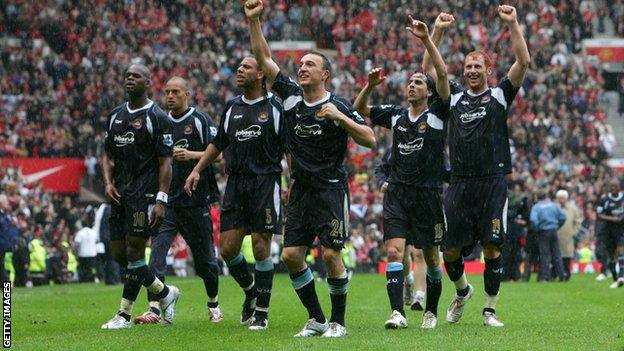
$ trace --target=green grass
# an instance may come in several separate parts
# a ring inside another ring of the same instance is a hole
[[[305,324],[307,316],[286,275],[276,275],[272,297],[269,331],[251,332],[238,324],[242,293],[231,277],[221,278],[220,301],[226,319],[218,325],[207,322],[203,285],[198,278],[169,279],[182,290],[175,326],[135,326],[128,330],[109,331],[100,329],[100,325],[112,317],[118,307],[122,287],[87,284],[13,290],[12,328],[13,348],[20,350],[233,350],[357,350],[387,349],[406,350],[595,350],[624,350],[624,289],[608,289],[608,283],[594,281],[594,275],[573,276],[571,283],[503,283],[497,310],[500,318],[507,325],[500,329],[487,329],[482,326],[483,288],[481,275],[468,277],[477,291],[467,306],[462,320],[456,325],[450,325],[444,321],[445,312],[453,292],[452,286],[445,276],[438,327],[434,330],[420,330],[421,313],[408,311],[409,329],[395,331],[384,330],[383,324],[390,314],[383,276],[361,274],[354,276],[350,286],[347,313],[348,336],[344,339],[330,340],[315,338],[300,339],[291,337]],[[326,314],[330,313],[327,285],[317,283],[317,290]],[[134,313],[142,313],[147,306],[143,288]]]

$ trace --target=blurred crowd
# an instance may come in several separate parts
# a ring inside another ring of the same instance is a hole
[[[93,226],[94,212],[93,206],[77,204],[73,197],[57,194],[44,190],[40,184],[34,185],[24,184],[19,169],[3,166],[0,170],[0,214],[3,224],[0,237],[3,249],[1,264],[10,274],[10,278],[19,286],[24,286],[28,283],[51,280],[60,283],[72,280],[77,272],[77,259],[72,246],[77,232],[84,227]],[[4,271],[0,271],[3,278],[7,278]],[[13,228],[14,232],[9,231]]]
[[[220,0],[198,1],[37,1],[6,0],[0,4],[0,121],[0,157],[80,157],[90,161],[90,182],[98,182],[95,158],[101,155],[106,113],[125,100],[122,82],[124,68],[137,59],[152,68],[152,99],[160,100],[165,80],[174,74],[189,78],[194,104],[217,120],[226,101],[238,94],[233,75],[240,60],[250,52],[246,22],[240,2]],[[515,5],[533,59],[526,79],[511,109],[509,121],[513,163],[510,193],[522,194],[532,204],[539,188],[552,192],[566,188],[571,202],[581,209],[582,218],[577,242],[594,245],[595,203],[615,176],[605,162],[617,142],[608,121],[600,65],[581,56],[581,41],[605,30],[605,17],[610,19],[620,37],[624,34],[624,0],[578,1],[542,1],[516,0],[509,3]],[[513,62],[508,33],[497,18],[496,1],[456,0],[439,1],[371,0],[337,0],[297,1],[271,1],[263,16],[263,30],[269,41],[312,40],[322,49],[336,50],[329,89],[352,101],[367,80],[367,72],[374,67],[383,67],[389,82],[376,90],[371,97],[373,103],[401,104],[409,73],[419,69],[424,47],[404,29],[409,14],[432,25],[439,11],[453,12],[457,23],[445,33],[440,48],[452,78],[461,81],[464,54],[478,47],[490,51],[495,64],[490,84],[496,84]],[[18,182],[16,170],[2,168],[2,192],[8,194],[10,206],[26,241],[41,235],[52,257],[83,227],[92,225],[95,209],[78,204],[71,198],[44,192],[40,186],[29,188]],[[378,145],[371,151],[352,144],[349,149],[352,231],[347,258],[361,269],[373,269],[385,256],[382,240],[382,194],[375,181],[374,164],[386,151],[392,136],[383,129],[376,129]],[[279,66],[292,76],[296,71],[297,62],[288,57]],[[528,231],[525,227],[518,236],[518,244],[525,245]]]

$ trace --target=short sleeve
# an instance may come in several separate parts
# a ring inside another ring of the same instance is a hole
[[[600,199],[597,205],[596,210],[597,214],[603,214],[604,210],[605,203],[604,205],[605,200],[604,199]]]
[[[211,142],[218,150],[223,151],[229,145],[229,141],[225,127],[226,120],[227,120],[232,107],[232,103],[228,103],[224,109],[221,116],[219,126],[215,135],[212,139]]]
[[[272,85],[272,89],[285,103],[289,98],[302,95],[302,91],[300,86],[296,82],[290,78],[279,72],[276,77]]]
[[[204,138],[205,142],[206,145],[210,144],[214,138],[215,138],[218,132],[218,129],[214,122],[212,118],[206,114],[201,114],[204,119],[205,127],[203,133]]]
[[[104,148],[106,153],[111,154],[112,154],[114,150],[114,146],[113,139],[114,137],[111,130],[113,124],[113,120],[116,116],[119,109],[115,107],[108,115],[107,120],[106,131],[104,137]]]
[[[156,128],[154,133],[155,137],[155,145],[156,153],[158,157],[172,157],[172,149],[173,143],[172,130],[172,126],[171,122],[167,116],[162,110],[158,109],[153,110],[157,123],[156,124]]]
[[[363,125],[367,124],[366,123],[364,119],[352,106],[349,102],[343,99],[339,98],[335,99],[337,108],[349,118],[358,124]]]
[[[459,93],[464,91],[465,89],[460,83],[454,80],[449,80],[449,84],[450,92],[451,95]]]
[[[273,113],[275,131],[279,138],[281,144],[285,147],[285,137],[284,116],[284,112],[282,104],[279,98],[275,96],[272,96],[269,101],[272,107]]]
[[[379,105],[371,107],[370,112],[370,117],[373,124],[381,126],[390,129],[392,128],[392,124],[393,117],[400,117],[403,111],[403,107],[392,105]]]
[[[445,102],[438,95],[434,95],[430,100],[429,107],[429,111],[437,117],[444,122],[448,120],[450,113],[450,99]]]
[[[506,77],[502,79],[502,80],[498,85],[497,87],[501,89],[503,93],[507,106],[510,106],[512,103],[519,90],[519,88],[515,87],[511,82],[508,77]]]

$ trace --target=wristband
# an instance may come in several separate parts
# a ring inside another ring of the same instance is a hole
[[[156,201],[160,201],[166,204],[168,201],[168,194],[164,192],[158,192],[156,197]]]

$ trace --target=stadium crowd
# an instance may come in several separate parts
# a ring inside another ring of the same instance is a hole
[[[159,100],[165,80],[172,75],[189,77],[194,103],[217,120],[226,101],[238,94],[233,77],[240,59],[250,53],[245,17],[238,1],[44,1],[33,4],[17,0],[8,0],[0,8],[0,155],[4,157],[89,157],[101,155],[106,113],[125,99],[121,81],[125,66],[139,58],[153,70],[152,97]],[[580,42],[605,26],[601,18],[608,16],[616,25],[616,33],[623,34],[624,1],[539,1],[515,0],[532,57],[530,70],[509,118],[514,167],[511,184],[518,184],[518,192],[534,203],[538,188],[552,192],[564,188],[583,213],[579,241],[594,240],[595,204],[614,175],[605,162],[616,143],[605,112],[600,66],[587,61],[580,52]],[[404,1],[324,0],[318,1],[276,1],[265,16],[264,33],[270,41],[315,40],[319,48],[336,50],[330,89],[352,100],[365,83],[369,69],[381,65],[388,77],[387,84],[372,94],[372,102],[400,104],[409,73],[418,70],[424,49],[404,30],[408,13],[431,24],[441,9],[455,14],[456,24],[445,33],[440,49],[452,78],[461,80],[463,54],[477,47],[490,51],[495,65],[492,76],[501,77],[512,61],[508,37],[497,18],[494,1],[447,0],[444,7],[437,1],[420,1],[417,5]],[[10,210],[17,219],[24,242],[43,236],[49,257],[63,257],[74,233],[91,221],[86,207],[77,205],[72,198],[45,192],[39,185],[29,189],[19,181],[16,170],[2,169],[1,191],[9,196]],[[383,196],[374,178],[375,162],[386,152],[391,136],[382,129],[376,130],[378,145],[371,152],[351,144],[348,164],[352,202],[351,257],[360,267],[373,268],[384,256],[381,215]],[[296,72],[297,62],[288,57],[280,66],[289,73]],[[526,229],[515,239],[525,245]]]

